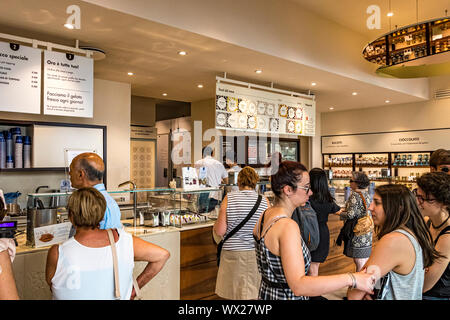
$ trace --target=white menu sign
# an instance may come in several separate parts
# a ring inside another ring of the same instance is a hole
[[[322,153],[351,153],[390,152],[416,152],[433,151],[441,148],[450,149],[450,129],[435,129],[431,130],[409,131],[400,132],[378,133],[331,136],[322,136]]]
[[[44,51],[44,94],[43,98],[44,106],[44,114],[64,116],[83,117],[93,117],[93,60],[90,58],[72,55],[73,59],[69,60],[67,54],[63,53],[48,51]]]
[[[40,114],[41,77],[41,50],[21,45],[0,42],[0,111]]]
[[[270,133],[307,136],[315,136],[315,102],[314,100],[254,89],[221,83],[216,83],[216,123],[215,127],[218,129],[241,130],[252,132]]]

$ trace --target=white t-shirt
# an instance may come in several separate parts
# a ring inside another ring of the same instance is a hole
[[[208,156],[203,159],[201,159],[195,162],[195,168],[206,167],[207,169],[207,183],[212,187],[216,188],[220,185],[223,178],[228,178],[228,174],[223,164],[220,162],[214,159],[210,156]],[[220,200],[217,192],[212,192],[210,196],[215,199]]]

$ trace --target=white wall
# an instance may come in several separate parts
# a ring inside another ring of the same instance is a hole
[[[117,189],[118,184],[130,179],[130,105],[131,89],[130,84],[109,81],[98,79],[94,79],[94,118],[88,118],[64,117],[57,116],[24,114],[22,113],[0,112],[0,119],[14,120],[56,122],[66,123],[89,124],[107,126],[107,185],[108,189]],[[26,194],[34,191],[38,185],[47,185],[51,188],[55,189],[59,189],[59,181],[64,177],[64,173],[38,172],[40,173],[30,172],[26,173],[0,172],[0,188],[7,192],[12,192],[19,191],[23,194],[20,199],[22,203],[26,203]]]

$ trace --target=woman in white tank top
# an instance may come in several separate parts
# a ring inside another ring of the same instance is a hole
[[[94,188],[83,188],[76,191],[70,196],[68,207],[70,220],[76,229],[76,235],[61,244],[52,246],[47,254],[46,279],[52,291],[53,299],[62,300],[106,300],[115,299],[114,290],[113,258],[107,230],[99,230],[99,223],[103,218],[106,207],[106,203],[102,194]],[[121,229],[114,229],[113,234],[116,245],[119,274],[119,285],[122,299],[126,300],[135,298],[132,275],[135,261],[149,261],[148,265],[136,279],[140,289],[161,270],[170,255],[168,251],[134,236]]]
[[[359,290],[349,290],[348,295],[349,300],[364,299],[370,300],[374,299],[389,300],[421,300],[424,281],[424,268],[430,266],[440,255],[434,248],[431,236],[419,210],[413,193],[406,186],[389,184],[377,187],[370,208],[379,240],[364,267],[368,268],[366,272],[375,274],[378,281],[375,287],[375,294],[370,296]]]

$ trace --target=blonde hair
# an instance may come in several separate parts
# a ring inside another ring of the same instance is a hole
[[[90,227],[94,229],[98,227],[104,216],[106,208],[106,201],[103,195],[95,188],[90,187],[88,188],[80,188],[71,195],[68,202],[69,219],[70,217],[75,227]]]
[[[238,186],[247,187],[249,187],[253,189],[255,188],[258,181],[259,181],[259,177],[255,170],[251,167],[247,166],[240,170],[240,171],[238,175]]]

